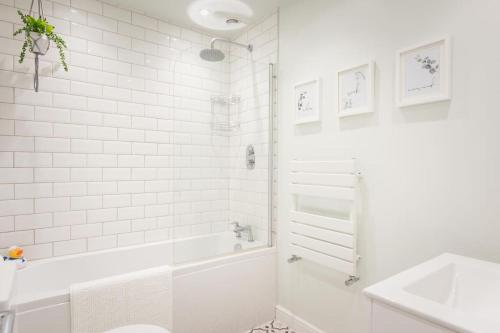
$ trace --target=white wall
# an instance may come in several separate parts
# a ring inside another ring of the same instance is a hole
[[[33,58],[18,64],[21,41],[11,37],[19,21],[16,8],[26,9],[27,1],[5,0],[0,6],[0,149],[1,153],[0,188],[0,249],[15,244],[25,246],[27,258],[35,259],[161,240],[171,237],[182,237],[224,230],[227,226],[229,210],[229,138],[211,134],[210,95],[229,92],[229,62],[214,64],[199,59],[198,51],[208,45],[210,37],[127,10],[91,0],[44,1],[45,13],[68,43],[67,56],[70,70],[67,74],[60,68],[54,46],[41,63],[40,93],[32,92]]]
[[[492,37],[500,28],[498,17],[500,2],[492,0],[470,1],[444,0],[416,2],[407,0],[318,0],[288,2],[280,11],[280,61],[279,204],[278,215],[279,223],[280,275],[279,304],[328,333],[367,332],[367,313],[361,288],[443,252],[452,252],[500,262],[499,222],[500,170],[498,91],[500,48]],[[320,146],[347,151],[359,159],[363,178],[364,209],[360,233],[361,281],[350,289],[343,286],[344,276],[307,262],[286,265],[287,215],[291,202],[287,189],[288,160],[295,149],[315,149]],[[447,35],[451,35],[453,44],[453,101],[400,109],[394,106],[395,53],[399,49]],[[336,118],[336,71],[371,59],[376,60],[376,114],[343,119]],[[321,124],[298,127],[293,126],[293,83],[320,76],[324,85],[322,94],[323,116]]]

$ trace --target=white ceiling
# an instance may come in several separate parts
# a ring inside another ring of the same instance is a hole
[[[188,16],[187,11],[189,5],[196,0],[107,0],[121,7],[133,9],[143,12],[147,15],[155,17],[169,22],[173,24],[205,32],[211,35],[222,37],[231,38],[235,37],[242,31],[217,31],[207,29],[195,24]],[[240,0],[252,8],[254,14],[250,22],[257,22],[265,18],[274,12],[278,7],[280,0]]]

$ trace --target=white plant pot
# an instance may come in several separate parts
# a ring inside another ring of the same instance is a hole
[[[31,49],[31,52],[35,54],[41,55],[45,55],[49,49],[50,45],[50,40],[48,39],[46,35],[44,35],[37,33],[30,33],[31,37],[33,41],[33,45]]]

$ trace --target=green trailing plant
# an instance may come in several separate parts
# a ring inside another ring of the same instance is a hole
[[[36,19],[30,15],[24,14],[18,10],[18,14],[19,14],[23,23],[23,27],[19,29],[14,32],[14,37],[24,32],[25,38],[21,51],[20,56],[19,63],[23,62],[25,58],[27,50],[33,48],[33,40],[30,33],[38,33],[46,36],[50,41],[54,42],[59,51],[59,55],[61,63],[65,71],[68,71],[68,67],[66,61],[64,51],[67,47],[65,41],[58,35],[54,31],[54,26],[50,25],[45,18],[40,17]]]

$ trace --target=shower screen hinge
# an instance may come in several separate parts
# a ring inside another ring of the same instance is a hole
[[[289,263],[293,263],[298,261],[302,259],[302,258],[296,255],[292,255],[287,261]]]

